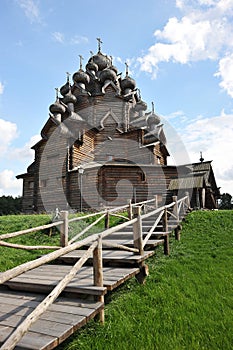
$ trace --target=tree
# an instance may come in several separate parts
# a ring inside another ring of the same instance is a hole
[[[20,197],[13,198],[12,196],[1,196],[0,199],[0,215],[18,214],[21,212],[22,202],[22,198]]]
[[[232,198],[232,196],[228,193],[223,193],[221,196],[220,200],[219,209],[233,209]]]

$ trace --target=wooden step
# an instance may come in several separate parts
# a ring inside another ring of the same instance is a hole
[[[59,297],[48,309],[30,328],[28,333],[26,333],[14,349],[17,350],[30,349],[39,350],[46,350],[55,348],[78,329],[87,323],[92,318],[96,316],[104,307],[104,303],[84,300],[65,298]],[[35,308],[45,297],[45,295],[10,291],[0,291],[0,346],[17,327]]]
[[[64,290],[64,292],[73,294],[98,296],[106,294],[107,290],[112,290],[130,278],[140,272],[138,267],[125,268],[111,267],[103,267],[104,283],[104,287],[97,287],[93,285],[93,267],[84,265]],[[50,292],[61,279],[69,272],[71,267],[67,265],[44,265],[24,273],[17,277],[5,283],[10,289],[42,293],[46,293]]]
[[[147,251],[142,255],[137,255],[132,252],[130,252],[122,250],[103,250],[102,256],[103,258],[103,264],[108,266],[112,264],[115,266],[120,265],[118,266],[127,265],[138,265],[153,255],[154,255],[154,250],[152,251]],[[73,264],[77,261],[84,255],[85,251],[86,250],[76,250],[72,252],[71,252],[60,257],[58,260],[63,262],[67,264]],[[92,258],[91,258],[87,261],[92,264]]]
[[[120,245],[118,244],[124,245],[128,247],[134,247],[134,243],[133,239],[104,239],[103,242],[103,249],[104,247],[104,242],[106,242],[107,244],[111,244]],[[164,240],[162,239],[149,239],[146,244],[145,249],[151,249],[164,244]]]

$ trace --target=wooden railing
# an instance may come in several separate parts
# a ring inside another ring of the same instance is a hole
[[[30,270],[52,261],[67,253],[71,252],[84,246],[88,248],[83,256],[74,266],[70,268],[70,272],[60,281],[52,291],[16,329],[2,346],[1,350],[12,350],[18,342],[31,326],[48,308],[61,293],[87,260],[91,257],[93,258],[93,281],[94,285],[103,288],[102,246],[103,244],[133,252],[133,253],[142,255],[145,247],[152,234],[155,230],[161,219],[163,219],[164,245],[164,252],[169,255],[168,232],[169,218],[175,219],[178,225],[180,217],[190,206],[188,194],[186,196],[178,200],[175,196],[172,203],[158,208],[158,202],[156,197],[150,200],[134,204],[130,202],[124,206],[95,213],[75,218],[69,219],[66,211],[61,212],[61,220],[54,223],[7,234],[0,235],[0,245],[21,249],[53,249],[56,250],[43,256],[35,260],[27,262],[0,274],[0,285],[15,277]],[[59,226],[61,231],[60,242],[63,247],[45,246],[24,246],[3,241],[5,239],[54,227]],[[125,245],[103,242],[103,239],[116,232],[123,230],[132,225],[132,231],[134,247],[132,248]],[[69,240],[69,224],[73,222],[87,219],[96,215],[100,215],[96,220]],[[81,240],[78,240],[101,220],[105,220],[105,228],[103,232],[93,234]],[[109,218],[111,215],[126,219],[126,221],[113,227],[109,227]],[[143,221],[151,217],[154,222],[149,230],[143,239]],[[129,213],[127,219],[122,214],[116,214],[125,210]],[[100,311],[100,322],[104,322],[104,311]],[[104,291],[98,300],[104,302]]]

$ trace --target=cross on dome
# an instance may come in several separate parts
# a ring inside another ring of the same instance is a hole
[[[70,79],[69,79],[71,75],[71,73],[67,72],[66,71],[67,79],[68,84],[70,81]]]
[[[129,66],[127,62],[125,62],[126,70],[126,76],[128,76],[129,71],[128,70]]]
[[[154,113],[154,102],[152,100],[152,113]]]
[[[82,55],[79,55],[80,61],[80,70],[82,70],[82,60],[84,59]]]
[[[101,51],[101,44],[103,44],[102,40],[100,39],[102,38],[97,38],[98,44],[98,50],[99,54]]]
[[[56,99],[58,99],[59,92],[59,88],[55,88],[56,92]]]

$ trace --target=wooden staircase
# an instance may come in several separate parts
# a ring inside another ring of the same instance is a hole
[[[180,221],[186,214],[187,205],[185,210],[179,212],[179,219],[164,209],[166,214],[164,222],[164,214],[158,221],[159,209],[154,215],[144,214],[131,220],[127,223],[119,225],[113,228],[107,228],[105,232],[88,237],[72,248],[73,243],[59,250],[62,252],[52,253],[57,256],[43,264],[29,268],[19,274],[14,273],[12,278],[4,279],[6,273],[0,273],[0,279],[4,281],[0,288],[0,340],[1,350],[10,350],[35,349],[46,350],[55,348],[78,329],[84,325],[92,318],[98,316],[103,322],[104,295],[134,276],[143,284],[147,273],[146,260],[155,254],[155,248],[164,245],[164,254],[169,254],[169,237]],[[18,334],[18,340],[11,348],[8,343],[20,327],[22,323],[41,304],[48,294],[52,296],[60,281],[64,281],[69,274],[72,267],[84,260],[84,262],[69,281],[55,300],[29,328],[21,338]],[[86,255],[96,241],[101,241],[101,250],[96,242],[93,254]],[[140,233],[140,237],[134,234]]]

